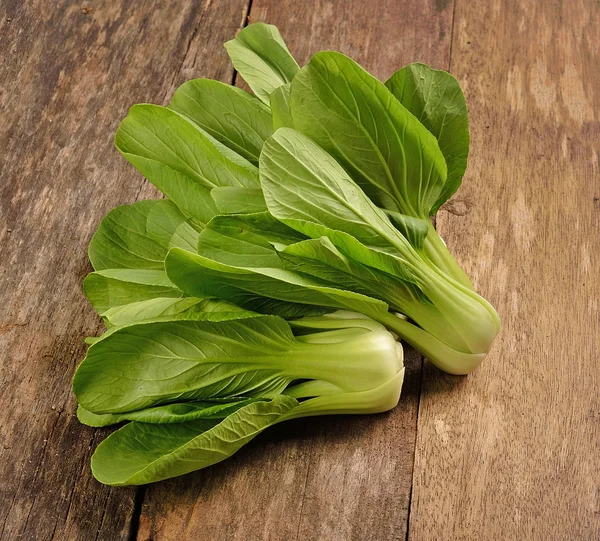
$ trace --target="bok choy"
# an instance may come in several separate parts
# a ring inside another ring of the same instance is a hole
[[[443,371],[468,374],[485,358],[501,326],[494,308],[476,292],[432,225],[431,217],[459,187],[466,168],[469,145],[467,107],[459,84],[450,74],[417,63],[404,67],[383,84],[345,55],[329,51],[318,53],[303,67],[297,64],[275,26],[251,24],[225,45],[234,66],[256,95],[217,81],[197,79],[182,84],[166,107],[142,103],[132,107],[116,133],[115,144],[122,155],[165,195],[166,199],[141,201],[114,209],[103,219],[90,243],[89,255],[94,271],[84,280],[84,293],[108,327],[102,336],[87,339],[90,347],[73,380],[80,422],[95,427],[126,423],[101,443],[91,459],[95,478],[109,485],[145,484],[189,472],[226,459],[266,428],[285,420],[314,415],[376,413],[392,409],[399,400],[404,370],[398,337],[412,345]]]

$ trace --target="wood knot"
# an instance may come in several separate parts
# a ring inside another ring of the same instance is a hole
[[[444,204],[440,209],[457,216],[463,216],[467,214],[470,210],[472,204],[469,200],[465,199],[452,199]]]

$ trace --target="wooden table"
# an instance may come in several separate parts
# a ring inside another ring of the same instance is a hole
[[[596,1],[470,0],[351,0],[220,0],[159,2],[4,0],[0,5],[0,359],[0,535],[1,539],[151,540],[549,540],[600,539],[600,231],[599,123],[600,97],[600,7]],[[101,324],[82,295],[81,281],[90,269],[85,248],[102,215],[117,205],[156,196],[158,192],[127,164],[112,146],[113,133],[131,105],[138,102],[165,103],[182,81],[199,76],[240,84],[221,45],[250,20],[275,23],[301,64],[320,49],[340,49],[383,79],[404,64],[418,60],[453,72],[464,86],[470,110],[472,142],[469,168],[462,189],[438,214],[437,227],[480,291],[497,307],[505,326],[485,364],[468,378],[442,374],[409,350],[408,375],[399,407],[380,416],[308,420],[272,429],[228,461],[207,470],[144,488],[107,488],[92,479],[88,463],[93,449],[109,432],[78,425],[70,381],[84,353],[83,337],[100,333]]]

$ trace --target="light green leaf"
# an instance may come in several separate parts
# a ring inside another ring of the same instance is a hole
[[[164,298],[158,297],[142,301],[132,302],[128,304],[120,306],[115,306],[100,314],[109,324],[118,326],[133,322],[142,321],[164,317],[182,316],[195,313],[200,309],[199,305],[204,301],[194,297],[186,297],[177,299],[173,298]]]
[[[281,128],[266,142],[261,155],[261,184],[269,212],[279,221],[312,238],[327,236],[345,254],[363,263],[394,274],[399,279],[415,283],[417,280],[407,259],[407,254],[414,260],[417,256],[407,239],[398,233],[382,210],[376,207],[333,158],[307,137],[292,129]]]
[[[425,297],[419,289],[408,285],[399,280],[394,276],[363,264],[345,255],[335,247],[329,238],[323,236],[319,239],[312,239],[289,245],[278,254],[290,270],[302,272],[326,281],[330,284],[384,301],[394,310],[403,312],[417,301],[426,301]]]
[[[425,64],[413,63],[401,69],[392,75],[385,84],[399,101],[437,138],[440,149],[447,163],[447,180],[440,195],[430,210],[430,214],[434,214],[442,204],[454,194],[460,185],[466,168],[469,149],[469,132],[467,107],[463,93],[457,80],[448,72],[433,69]]]
[[[234,39],[224,44],[235,68],[248,84],[258,98],[268,105],[270,96],[275,89],[291,81],[300,68],[289,51],[278,30],[275,26],[262,23],[255,23],[241,30]]]
[[[397,230],[411,243],[411,245],[420,250],[423,248],[429,229],[431,222],[426,219],[416,218],[395,212],[386,210],[385,212],[388,217]]]
[[[252,188],[221,187],[212,189],[210,193],[220,214],[242,214],[266,211],[266,204],[261,190]]]
[[[106,269],[91,273],[85,278],[83,286],[84,292],[98,313],[102,315],[108,310],[116,306],[121,306],[136,302],[150,300],[157,298],[167,298],[180,299],[184,293],[168,280],[164,270],[142,269]]]
[[[168,280],[164,271],[140,269],[108,269],[89,274],[84,281],[84,292],[98,313],[108,325],[122,325],[127,323],[166,316],[172,316],[198,310],[201,299],[184,296],[183,292],[177,288]]]
[[[387,305],[381,301],[348,291],[331,287],[325,282],[287,270],[279,268],[242,268],[224,264],[174,247],[168,254],[165,263],[169,278],[189,295],[202,295],[211,294],[245,308],[259,312],[267,310],[283,317],[298,317],[309,314],[301,312],[301,305],[307,305],[314,313],[318,313],[318,307],[324,307],[349,310],[363,313],[377,319],[378,315],[387,313]],[[293,315],[294,310],[300,313]]]
[[[290,104],[291,94],[291,85],[289,83],[278,88],[270,95],[270,103],[273,119],[273,129],[276,130],[281,127],[285,127],[294,128],[293,121],[291,114]]]
[[[384,213],[374,206],[333,157],[304,135],[292,129],[282,127],[264,144],[260,163],[260,181],[267,206],[273,217],[302,232],[303,223],[321,224],[329,229],[343,231],[353,236],[362,243],[369,245],[390,246],[387,236],[398,236]]]
[[[308,65],[301,69],[291,84],[291,111],[295,129],[309,136],[334,157],[379,207],[420,218],[427,218],[445,185],[447,173],[446,163],[435,138],[392,94],[384,85],[349,58],[337,52],[322,52],[314,55]]]
[[[218,81],[206,79],[195,79],[186,82],[177,89],[168,107],[184,115],[222,144],[252,163],[257,164],[262,145],[272,132],[272,122],[269,108],[245,91]]]
[[[147,220],[150,213],[161,201],[147,200],[115,208],[104,217],[90,243],[88,252],[91,263],[95,270],[101,270],[113,268],[148,269],[160,270],[164,268],[164,260],[168,247],[149,236],[147,229]]]
[[[73,381],[73,389],[79,403],[86,409],[94,413],[119,413],[133,411],[171,402],[219,398],[250,397],[271,398],[278,395],[293,379],[307,376],[300,366],[292,364],[299,360],[292,350],[296,345],[290,329],[283,319],[272,316],[259,316],[248,318],[216,322],[197,320],[188,320],[142,323],[121,328],[90,347],[84,360],[78,368]],[[288,358],[291,364],[281,361]]]
[[[229,457],[261,432],[278,421],[284,414],[297,406],[298,402],[292,397],[280,396],[269,402],[257,402],[243,407],[223,420],[199,420],[187,423],[165,424],[131,423],[116,431],[99,445],[92,458],[92,470],[95,477],[104,484],[121,486],[145,484],[184,474],[212,465]]]
[[[193,122],[173,110],[156,105],[140,104],[132,107],[127,117],[123,120],[115,137],[115,144],[119,151],[128,159],[132,155],[160,162],[184,175],[189,177],[199,184],[209,189],[220,186],[258,187],[257,171],[250,164],[246,167],[226,156],[216,141]],[[152,171],[146,170],[144,174]]]
[[[280,267],[280,260],[273,246],[274,243],[286,245],[295,243],[306,238],[291,228],[276,220],[267,212],[262,213],[230,216],[218,216],[213,219],[199,238],[197,250],[200,255],[219,262],[236,267],[259,268]]]
[[[206,224],[217,212],[214,201],[211,197],[209,189],[198,183],[195,179],[172,168],[158,161],[133,154],[122,152],[123,156],[148,180],[177,205],[181,212],[193,219],[195,224],[200,228]]]
[[[235,399],[224,401],[197,401],[168,404],[120,414],[96,414],[89,411],[79,405],[77,411],[78,420],[85,425],[96,427],[102,427],[129,421],[158,424],[167,424],[187,422],[202,419],[223,419],[241,407],[259,400],[260,399]]]
[[[149,236],[167,248],[178,247],[194,251],[197,245],[200,227],[194,227],[188,217],[183,214],[174,203],[168,200],[160,200],[150,210],[147,217],[146,228]]]

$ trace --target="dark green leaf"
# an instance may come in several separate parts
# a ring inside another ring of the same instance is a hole
[[[391,76],[386,85],[398,100],[437,138],[440,149],[447,163],[447,180],[438,198],[429,212],[433,215],[442,204],[454,194],[460,185],[466,168],[469,149],[469,132],[467,106],[463,93],[457,80],[448,72],[433,69],[425,64],[413,63],[399,70]]]
[[[445,185],[447,173],[446,163],[435,138],[418,120],[401,105],[384,85],[353,61],[342,54],[328,51],[315,54],[308,65],[301,69],[291,83],[291,112],[295,128],[313,139],[339,162],[379,207],[420,218],[426,218]]]

